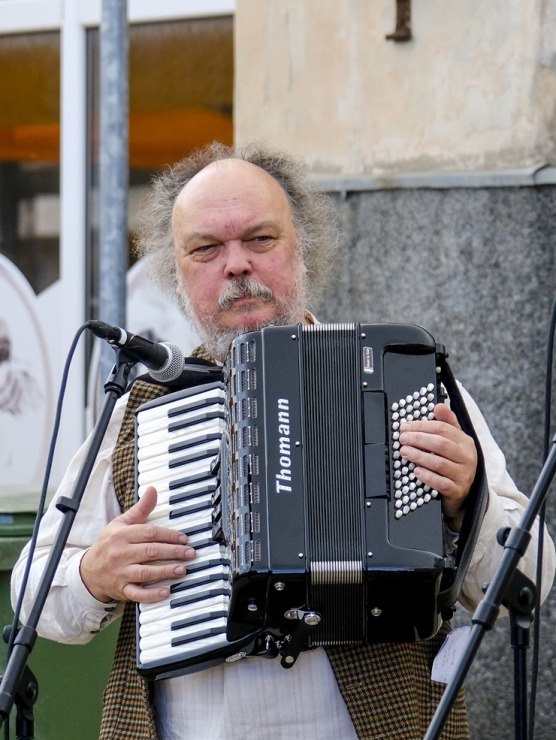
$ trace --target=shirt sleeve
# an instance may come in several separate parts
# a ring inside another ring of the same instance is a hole
[[[114,489],[112,470],[112,456],[122,422],[127,400],[127,394],[117,402],[93,467],[91,474],[53,580],[38,627],[38,634],[43,637],[63,643],[84,644],[123,611],[123,604],[115,602],[105,603],[97,601],[86,588],[80,576],[80,561],[87,549],[92,545],[106,525],[121,513]],[[61,483],[41,521],[36,547],[31,560],[28,581],[22,603],[21,622],[26,622],[42,580],[42,576],[63,517],[56,504],[60,496],[71,497],[74,485],[89,447],[89,440],[86,440],[71,461]],[[30,546],[29,542],[23,550],[12,572],[11,583],[12,606],[15,610],[28,562]]]
[[[474,610],[484,595],[483,586],[492,580],[503,554],[503,547],[498,543],[497,534],[501,528],[512,528],[519,525],[528,503],[528,498],[518,490],[507,470],[504,455],[494,440],[486,422],[476,404],[467,391],[460,385],[461,392],[484,455],[488,490],[487,509],[482,523],[477,542],[463,585],[459,600],[463,606],[469,610]],[[540,586],[541,600],[545,599],[549,592],[554,579],[555,565],[555,553],[554,544],[545,527],[544,536],[542,580]],[[538,517],[531,533],[531,541],[519,565],[519,569],[534,582],[536,582],[537,557],[539,533]],[[501,614],[507,613],[503,607]]]

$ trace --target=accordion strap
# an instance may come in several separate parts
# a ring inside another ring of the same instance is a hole
[[[441,366],[440,378],[446,389],[450,400],[450,405],[457,417],[463,431],[474,439],[477,452],[477,467],[476,474],[467,498],[466,507],[461,531],[459,536],[455,575],[452,581],[441,589],[439,596],[439,605],[442,611],[451,609],[459,597],[465,576],[475,548],[488,500],[488,489],[483,452],[458,385],[447,361],[444,361]]]

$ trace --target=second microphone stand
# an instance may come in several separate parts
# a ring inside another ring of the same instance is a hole
[[[551,451],[545,462],[518,527],[500,530],[498,540],[504,547],[504,552],[498,568],[472,618],[473,624],[465,650],[445,690],[425,736],[425,740],[436,740],[440,735],[481,643],[486,631],[492,629],[497,618],[502,603],[510,610],[512,638],[512,646],[516,652],[514,675],[516,680],[515,737],[524,740],[527,736],[527,690],[524,679],[525,673],[524,655],[528,645],[531,617],[536,601],[536,588],[517,568],[530,542],[533,524],[544,503],[552,480],[556,472],[556,437],[554,437]]]

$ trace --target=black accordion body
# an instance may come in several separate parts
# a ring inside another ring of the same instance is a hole
[[[149,678],[164,678],[252,655],[281,656],[282,666],[291,667],[302,650],[321,645],[424,640],[433,636],[459,593],[485,503],[484,481],[477,482],[456,556],[446,545],[439,495],[416,479],[412,465],[400,455],[399,428],[404,419],[432,419],[435,403],[444,399],[444,388],[459,394],[447,366],[444,348],[420,327],[394,324],[327,324],[311,326],[272,327],[240,336],[233,342],[224,370],[224,382],[207,384],[176,392],[141,406],[137,413],[137,470],[138,496],[151,483],[160,493],[152,520],[185,531],[198,552],[184,579],[169,584],[173,593],[167,603],[137,606],[138,670]],[[465,431],[471,423],[457,415]]]

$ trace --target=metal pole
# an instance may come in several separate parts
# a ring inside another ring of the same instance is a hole
[[[126,274],[128,266],[128,237],[127,214],[128,178],[128,119],[129,101],[127,0],[103,0],[100,33],[100,97],[99,210],[100,276],[99,317],[106,322],[124,327],[126,322]],[[101,362],[101,377],[107,377],[114,363],[114,351],[106,344],[102,347]]]

